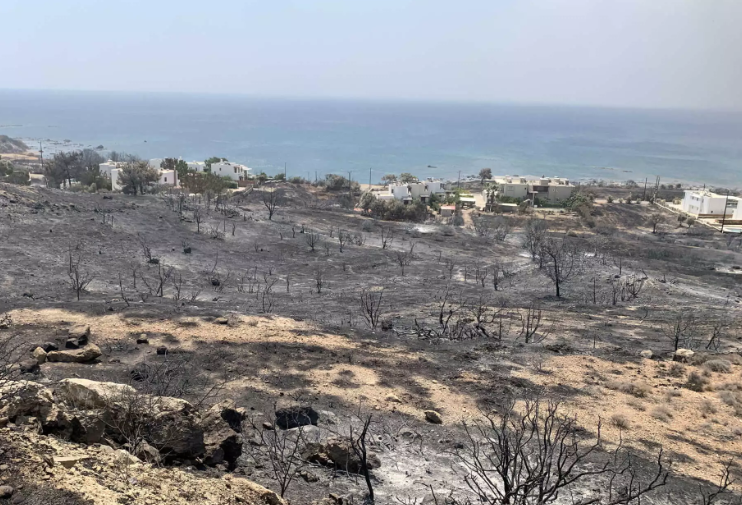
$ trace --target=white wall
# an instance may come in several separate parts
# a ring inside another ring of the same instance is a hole
[[[216,163],[212,163],[210,172],[221,177],[228,177],[235,181],[246,178],[250,169],[242,165],[230,162],[220,162]]]
[[[112,190],[115,191],[119,191],[122,189],[118,182],[119,177],[120,169],[112,169],[111,172],[110,176],[112,185]]]

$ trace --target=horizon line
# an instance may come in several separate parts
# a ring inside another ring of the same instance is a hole
[[[508,100],[490,100],[476,99],[472,100],[441,98],[385,97],[355,96],[312,96],[274,95],[254,93],[224,92],[167,90],[84,89],[52,88],[8,88],[0,87],[0,92],[34,92],[92,94],[147,95],[174,95],[215,98],[222,97],[280,101],[322,101],[345,102],[393,103],[454,105],[532,107],[590,108],[596,109],[662,111],[710,112],[727,113],[742,113],[742,108],[735,108],[672,106],[626,105],[592,103],[585,103],[526,101]]]

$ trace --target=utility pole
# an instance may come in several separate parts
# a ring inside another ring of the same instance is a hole
[[[315,172],[315,184],[318,183],[318,173],[316,169]]]
[[[725,201],[725,205],[723,213],[722,222],[720,232],[723,234],[724,227],[725,223],[729,194],[729,190],[727,190],[726,198]]]
[[[39,141],[39,146],[40,160],[41,164],[42,174],[44,174],[44,167],[43,152],[43,148],[42,143],[43,142]],[[47,181],[47,188],[48,186],[48,179]]]
[[[284,180],[288,179],[287,178],[287,163],[285,162],[284,176]]]
[[[646,192],[648,180],[649,179],[645,177],[645,183],[643,196],[642,200],[646,200]]]
[[[349,175],[348,179],[349,183],[349,196],[351,204],[352,204],[353,199],[352,192],[352,186],[351,171],[348,171],[348,175]]]
[[[370,166],[369,171],[369,187],[368,189],[370,192],[371,188],[372,174],[372,170]]]
[[[460,188],[460,180],[461,170],[458,171],[457,187]]]

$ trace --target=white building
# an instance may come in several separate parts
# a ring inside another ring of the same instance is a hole
[[[444,183],[438,180],[428,179],[430,180],[410,183],[397,183],[389,185],[384,192],[380,193],[377,198],[384,200],[396,199],[408,203],[414,200],[420,200],[425,203],[433,195],[437,195],[444,199],[446,192]]]
[[[212,173],[221,177],[228,177],[235,181],[243,180],[248,178],[249,172],[251,169],[243,165],[226,161],[214,163],[211,164],[211,173]]]
[[[187,162],[187,163],[189,170],[192,170],[196,172],[203,172],[206,170],[206,166],[205,162],[197,161],[193,161],[191,162]]]
[[[732,196],[721,195],[703,190],[685,190],[684,197],[682,203],[682,211],[689,214],[700,217],[727,217],[735,220],[742,219],[742,206],[739,205],[740,198]]]
[[[504,197],[512,198],[522,200],[535,198],[553,203],[558,203],[562,202],[570,197],[575,188],[567,179],[563,178],[555,177],[535,179],[529,180],[524,177],[515,176],[496,177],[492,180],[497,184],[497,190],[495,195],[498,199]]]

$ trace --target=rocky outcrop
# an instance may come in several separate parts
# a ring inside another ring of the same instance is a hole
[[[102,354],[98,346],[89,343],[86,347],[79,349],[56,351],[51,351],[47,353],[47,361],[52,362],[79,363],[88,363],[93,361],[100,357]]]
[[[0,389],[0,416],[14,422],[20,416],[38,418],[43,433],[84,444],[105,443],[109,441],[115,446],[129,447],[132,451],[141,450],[141,454],[135,453],[138,457],[153,460],[152,449],[158,452],[159,458],[167,462],[174,459],[199,460],[211,466],[223,464],[233,468],[242,453],[243,441],[241,431],[246,412],[230,402],[223,402],[206,411],[200,411],[183,399],[143,394],[129,385],[107,382],[98,382],[85,379],[63,379],[57,386],[55,399],[50,390],[34,382],[18,382]]]
[[[348,439],[332,438],[323,443],[307,443],[302,453],[302,457],[307,461],[320,464],[327,466],[332,466],[353,473],[360,473],[362,470],[362,462],[360,457],[356,453]],[[368,452],[366,458],[366,463],[369,470],[375,469],[381,467],[381,462],[378,456],[372,452]]]
[[[316,426],[319,419],[319,415],[311,406],[294,406],[277,410],[275,414],[276,418],[276,425],[283,429],[290,429],[308,425],[314,425]]]

